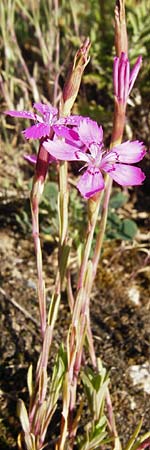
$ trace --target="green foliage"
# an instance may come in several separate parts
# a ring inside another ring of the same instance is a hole
[[[136,450],[149,447],[150,442],[150,432],[148,432],[143,435],[139,437],[139,433],[140,433],[143,421],[142,419],[141,419],[136,428],[134,432],[131,437],[127,443],[127,444],[124,450]],[[147,446],[146,444],[147,442]]]
[[[129,36],[130,47],[129,52],[129,56],[132,63],[134,63],[139,54],[143,56],[143,63],[138,84],[138,87],[140,87],[140,92],[143,98],[145,97],[145,99],[142,106],[146,105],[149,96],[150,90],[150,75],[149,77],[150,69],[150,61],[149,57],[150,51],[150,19],[149,21],[150,13],[150,5],[147,0],[143,0],[135,4],[131,3],[127,9],[127,16]]]
[[[77,248],[83,240],[83,236],[85,235],[86,226],[87,222],[87,214],[85,202],[83,200],[76,189],[71,189],[70,194],[70,207],[69,212],[70,230],[72,238],[74,243]]]
[[[128,195],[119,189],[117,188],[112,191],[112,195],[110,200],[107,224],[105,238],[105,240],[119,239],[120,240],[133,240],[137,233],[138,228],[134,220],[130,218],[123,218],[123,208],[128,200]],[[58,223],[57,204],[58,186],[56,182],[52,181],[48,181],[45,184],[41,205],[40,203],[40,224],[41,232],[46,240],[52,242],[58,239]],[[87,213],[86,202],[81,197],[76,189],[71,187],[70,190],[69,217],[69,231],[75,247],[79,250],[84,237],[87,223]],[[31,224],[31,215],[29,202],[25,202],[24,209],[19,210],[15,215],[16,221],[23,234],[30,233],[32,229]],[[98,231],[98,227],[97,225],[96,234]]]
[[[54,411],[56,408],[57,403],[62,385],[64,376],[67,369],[67,356],[65,351],[63,347],[63,345],[61,345],[57,354],[55,363],[53,367],[53,371],[50,383],[50,396],[48,405],[48,409],[49,413]]]
[[[106,232],[106,239],[111,239],[128,240],[132,240],[135,236],[138,230],[136,223],[133,220],[129,219],[125,219],[121,220],[117,214],[112,211],[110,211],[108,216],[108,220]]]
[[[24,438],[26,443],[26,447],[32,450],[40,447],[36,445],[39,439],[42,441],[44,440],[47,430],[49,424],[51,420],[56,409],[58,400],[62,386],[63,380],[67,367],[67,356],[62,345],[60,347],[53,366],[53,370],[50,383],[50,394],[47,400],[41,401],[40,396],[40,388],[38,394],[39,395],[38,400],[39,404],[38,405],[37,418],[35,412],[35,420],[38,420],[39,426],[39,433],[35,436],[31,431],[31,424],[29,420],[29,416],[25,405],[22,399],[18,401],[18,413],[24,433]],[[33,388],[32,366],[30,366],[28,372],[27,380],[30,399],[32,401],[34,396],[37,394],[37,387]],[[43,387],[43,390],[47,384],[47,370],[43,366],[41,376],[41,383],[39,383],[39,387]]]
[[[15,214],[15,219],[17,224],[21,230],[24,234],[28,233],[32,231],[32,227],[31,223],[30,218],[29,203],[27,207],[26,205],[26,210],[22,210],[18,212],[20,213]]]
[[[134,238],[138,230],[138,228],[135,222],[131,219],[122,219],[116,211],[117,210],[125,205],[128,200],[128,196],[122,192],[117,192],[116,194],[111,196],[109,207],[108,218],[106,230],[106,239],[114,239],[129,240]]]
[[[45,236],[45,237],[49,235],[51,238],[55,238],[58,234],[58,217],[57,213],[58,205],[57,201],[58,191],[58,186],[56,182],[50,182],[48,181],[45,185],[42,200],[40,207],[40,215],[41,229]]]
[[[128,195],[124,193],[121,191],[116,190],[116,192],[112,195],[110,199],[109,206],[112,209],[117,209],[122,207],[127,203],[128,199]]]
[[[90,410],[92,419],[88,423],[85,428],[85,435],[82,436],[82,438],[79,438],[79,448],[83,450],[93,450],[98,449],[99,445],[103,445],[109,441],[107,437],[107,420],[104,413],[104,403],[107,392],[108,385],[109,381],[108,374],[107,375],[106,370],[103,366],[99,358],[98,360],[98,373],[95,373],[92,369],[88,368],[82,374],[82,380],[88,401],[88,405]]]
[[[90,367],[89,369],[88,367],[86,371],[82,373],[82,380],[86,393],[88,401],[88,405],[92,415],[94,421],[97,421],[101,419],[103,412],[104,403],[104,399],[106,395],[106,391],[109,383],[108,375],[100,360],[98,360],[98,373],[93,372],[93,371]]]
[[[136,60],[134,59],[140,54],[144,56],[148,56],[150,48],[150,20],[149,22],[150,7],[149,3],[145,0],[143,0],[143,1],[137,4],[136,3],[136,8],[134,8],[130,7],[127,15],[128,19],[129,28],[129,32],[131,36],[130,41],[130,56],[132,60]]]
[[[128,218],[121,218],[118,212],[119,208],[121,208],[127,203],[128,199],[128,195],[121,191],[117,189],[110,199],[109,211],[108,215],[108,219],[105,240],[109,239],[132,240],[135,236],[138,230],[136,223],[132,219]],[[57,184],[54,182],[47,182],[46,186],[45,186],[43,198],[40,211],[41,217],[41,226],[42,231],[46,236],[51,235],[51,238],[56,238],[58,231],[57,206]],[[87,219],[86,203],[83,200],[78,193],[77,189],[71,189],[70,192],[69,218],[70,226],[70,233],[72,237],[75,247],[78,248],[83,240],[83,237],[85,234]]]
[[[95,426],[89,431],[87,429],[87,433],[85,439],[86,440],[82,439],[81,442],[79,440],[79,449],[82,450],[96,450],[100,445],[104,445],[111,441],[109,440],[111,439],[106,439],[107,434],[106,429],[107,422],[105,416],[103,416]]]

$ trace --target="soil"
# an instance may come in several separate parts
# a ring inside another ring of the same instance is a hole
[[[141,418],[143,418],[142,433],[150,430],[149,416],[150,410],[150,292],[150,274],[148,262],[148,215],[149,207],[148,200],[149,180],[144,186],[137,189],[131,190],[129,201],[121,213],[135,218],[139,228],[139,232],[134,241],[105,241],[102,258],[99,268],[91,300],[91,320],[97,357],[101,357],[104,365],[110,372],[110,391],[119,434],[123,444],[128,440]],[[36,270],[32,237],[31,232],[23,230],[18,219],[28,202],[29,195],[28,182],[32,172],[22,158],[25,149],[17,150],[15,141],[7,149],[3,147],[3,158],[0,174],[2,179],[1,186],[0,250],[1,254],[0,268],[1,272],[0,304],[1,314],[1,354],[0,358],[1,368],[1,404],[0,445],[3,450],[16,449],[16,441],[20,426],[17,416],[16,407],[18,398],[22,398],[27,402],[28,395],[26,381],[27,371],[30,363],[36,364],[40,348],[38,305],[36,289]],[[47,302],[49,303],[56,267],[56,252],[55,243],[48,242],[43,248],[43,261],[47,292]],[[64,294],[60,308],[61,312],[55,329],[53,350],[54,354],[65,334],[69,320],[69,308]],[[147,368],[146,387],[143,380],[134,385],[130,370],[135,365]],[[147,172],[149,171],[149,160],[145,163]]]

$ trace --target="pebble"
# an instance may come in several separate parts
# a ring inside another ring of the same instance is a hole
[[[138,386],[146,392],[146,393],[150,394],[150,364],[148,361],[141,365],[133,365],[129,368],[129,372],[131,379],[132,377],[133,384],[134,386]]]

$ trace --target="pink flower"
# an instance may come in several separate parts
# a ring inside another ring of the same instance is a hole
[[[55,139],[54,133],[54,129],[55,125],[60,126],[67,125],[71,126],[75,126],[79,124],[82,119],[82,116],[73,116],[63,117],[58,120],[58,110],[49,104],[38,103],[34,103],[33,108],[38,111],[40,115],[36,113],[27,111],[19,111],[11,110],[5,111],[5,114],[15,117],[28,119],[32,120],[37,123],[29,127],[23,131],[24,136],[28,139],[39,139],[43,141],[43,139],[49,137]],[[38,155],[24,155],[24,159],[28,161],[31,164],[36,165],[36,173],[41,176],[45,179],[46,174],[48,167],[48,165],[52,163],[57,158],[50,156],[46,159],[44,153],[44,148],[41,141],[39,149]]]
[[[12,110],[5,111],[5,114],[11,116],[20,118],[24,118],[32,120],[36,123],[30,127],[22,131],[24,135],[27,139],[39,139],[44,138],[49,136],[52,129],[54,125],[61,125],[66,124],[74,126],[80,124],[81,116],[73,116],[65,117],[58,119],[58,110],[49,104],[49,105],[41,103],[34,103],[33,108],[37,110],[40,114],[35,113],[26,111],[16,111]]]
[[[84,162],[83,168],[87,168],[77,184],[77,186],[81,194],[84,198],[90,198],[97,192],[103,190],[105,185],[102,173],[104,172],[109,173],[110,177],[120,185],[125,186],[139,185],[144,181],[145,176],[141,169],[130,165],[130,163],[134,163],[140,161],[144,156],[146,152],[143,143],[136,141],[132,142],[128,141],[122,144],[116,146],[109,151],[104,149],[103,140],[103,131],[101,126],[88,118],[83,118],[77,130],[70,130],[63,126],[55,127],[55,132],[64,137],[67,138],[67,143],[60,140],[51,141],[49,140],[43,144],[48,153],[60,160],[74,161],[76,160]]]
[[[36,165],[37,164],[38,156],[34,154],[31,155],[25,154],[23,156],[26,161],[28,161],[28,163],[32,165]],[[56,161],[56,158],[53,157],[49,154],[48,164],[50,164],[55,161]]]
[[[139,56],[130,74],[130,64],[128,59],[125,53],[122,52],[120,57],[115,57],[114,60],[113,75],[114,93],[120,103],[126,104],[129,95],[136,79],[140,69],[142,62],[142,58],[143,57]]]

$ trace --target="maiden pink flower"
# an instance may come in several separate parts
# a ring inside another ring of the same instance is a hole
[[[58,120],[58,109],[49,104],[38,103],[34,103],[33,108],[41,114],[34,113],[27,111],[19,111],[11,110],[5,111],[5,114],[11,116],[20,118],[24,118],[32,120],[36,123],[30,127],[22,131],[26,139],[39,139],[44,138],[49,136],[52,129],[54,125],[61,125],[66,124],[74,126],[80,124],[81,117],[76,115],[76,116],[63,117]]]
[[[19,111],[11,110],[5,111],[5,115],[6,114],[13,117],[23,118],[32,120],[37,123],[27,128],[22,132],[27,139],[43,139],[54,135],[54,125],[62,126],[67,124],[71,126],[75,126],[79,124],[83,116],[74,115],[58,119],[58,110],[51,105],[52,104],[34,103],[33,108],[38,111],[40,115],[36,113],[28,111]],[[34,155],[24,155],[24,159],[28,161],[31,164],[35,165],[38,164],[43,174],[43,164],[40,160],[41,154],[41,145],[40,147],[40,155],[38,152],[38,156]],[[50,155],[46,164],[45,163],[45,157],[44,160],[44,173],[45,173],[47,165],[52,163],[56,158]],[[44,156],[43,149],[42,151],[42,159]]]
[[[126,105],[128,97],[130,93],[138,74],[142,63],[142,58],[140,55],[130,73],[130,64],[126,54],[122,52],[120,57],[114,57],[113,75],[114,93],[117,98],[118,101],[121,102]]]
[[[136,141],[132,142],[128,141],[122,144],[117,145],[109,151],[104,149],[103,140],[103,131],[101,126],[88,118],[83,119],[76,131],[67,129],[63,126],[55,127],[55,132],[65,138],[67,138],[67,143],[60,140],[51,141],[49,140],[43,144],[45,149],[54,157],[60,160],[74,161],[76,160],[84,162],[83,168],[87,168],[77,184],[77,186],[81,194],[84,198],[90,198],[97,192],[102,190],[105,186],[102,173],[109,173],[110,177],[120,185],[125,186],[139,185],[144,181],[145,176],[141,169],[130,165],[130,163],[135,163],[141,160],[144,156],[146,152],[143,143]]]

